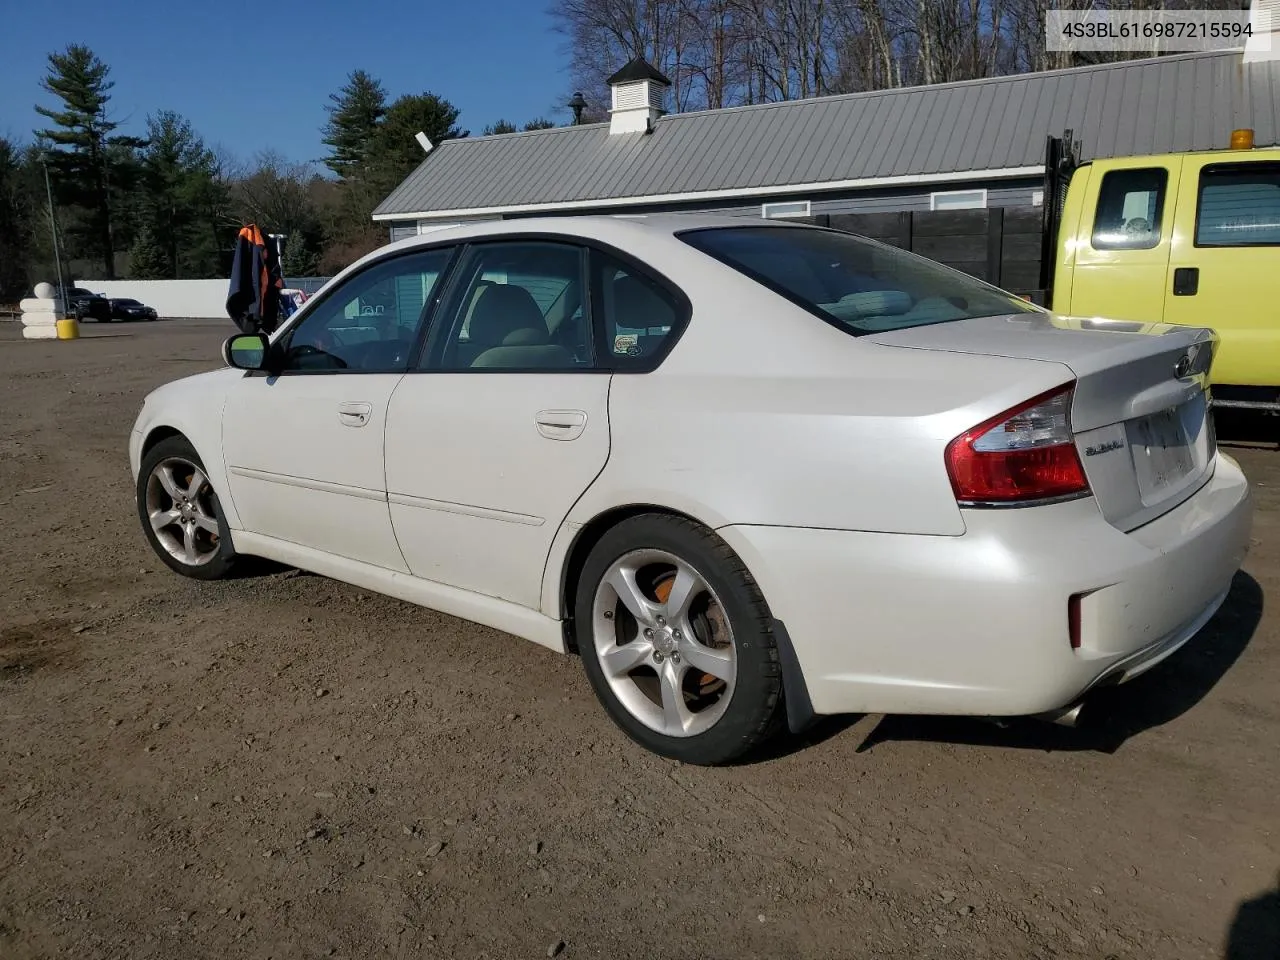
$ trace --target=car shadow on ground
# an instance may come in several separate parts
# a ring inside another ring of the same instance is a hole
[[[1173,720],[1198,704],[1234,665],[1249,644],[1259,624],[1263,608],[1263,592],[1256,580],[1242,571],[1237,573],[1224,605],[1201,633],[1168,659],[1128,683],[1099,690],[1086,700],[1076,727],[1067,727],[1029,718],[1011,718],[994,721],[975,718],[928,716],[884,716],[859,747],[859,753],[890,741],[922,741],[1054,751],[1090,751],[1114,754],[1129,738]]]
[[[1280,957],[1280,876],[1278,876],[1276,889],[1244,902],[1238,908],[1228,933],[1224,960],[1275,960]]]
[[[227,579],[232,580],[273,578],[290,579],[302,577],[307,578],[319,578],[319,575],[264,558],[251,555],[239,555]]]

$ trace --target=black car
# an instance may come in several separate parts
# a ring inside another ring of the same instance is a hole
[[[145,305],[136,299],[128,298],[110,298],[110,319],[129,320],[157,320],[157,314],[155,309]]]
[[[67,312],[82,321],[92,319],[100,322],[112,320],[112,311],[111,302],[108,298],[84,288],[72,287],[67,292]]]

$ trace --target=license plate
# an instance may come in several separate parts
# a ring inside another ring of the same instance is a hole
[[[1194,449],[1185,421],[1183,408],[1175,407],[1132,421],[1129,426],[1130,442],[1142,498],[1146,503],[1169,493],[1194,470]]]

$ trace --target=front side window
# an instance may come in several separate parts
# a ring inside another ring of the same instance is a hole
[[[1205,167],[1200,176],[1195,245],[1199,247],[1244,246],[1280,246],[1280,163],[1240,163]]]
[[[404,372],[436,287],[454,251],[448,248],[417,252],[385,261],[357,274],[326,295],[287,336],[283,349],[283,370],[296,372],[346,370],[364,372]]]
[[[591,369],[594,361],[584,278],[585,250],[571,244],[539,241],[515,241],[478,244],[467,251],[457,272],[458,281],[442,320],[443,342],[423,366],[438,370],[554,370]]]
[[[1091,242],[1095,250],[1124,250],[1151,249],[1159,244],[1161,236],[1161,222],[1168,175],[1166,168],[1144,168],[1129,170],[1114,170],[1106,173],[1101,182]]]
[[[780,227],[709,228],[682,232],[680,239],[757,281],[845,331],[857,335],[978,317],[1040,312],[1024,300],[951,269],[907,251],[845,233],[816,228]]]

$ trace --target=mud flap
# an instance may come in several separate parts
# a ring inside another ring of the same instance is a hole
[[[781,665],[784,697],[788,726],[793,734],[801,733],[815,722],[817,718],[812,706],[804,676],[785,625],[778,619],[772,618],[772,627]]]

